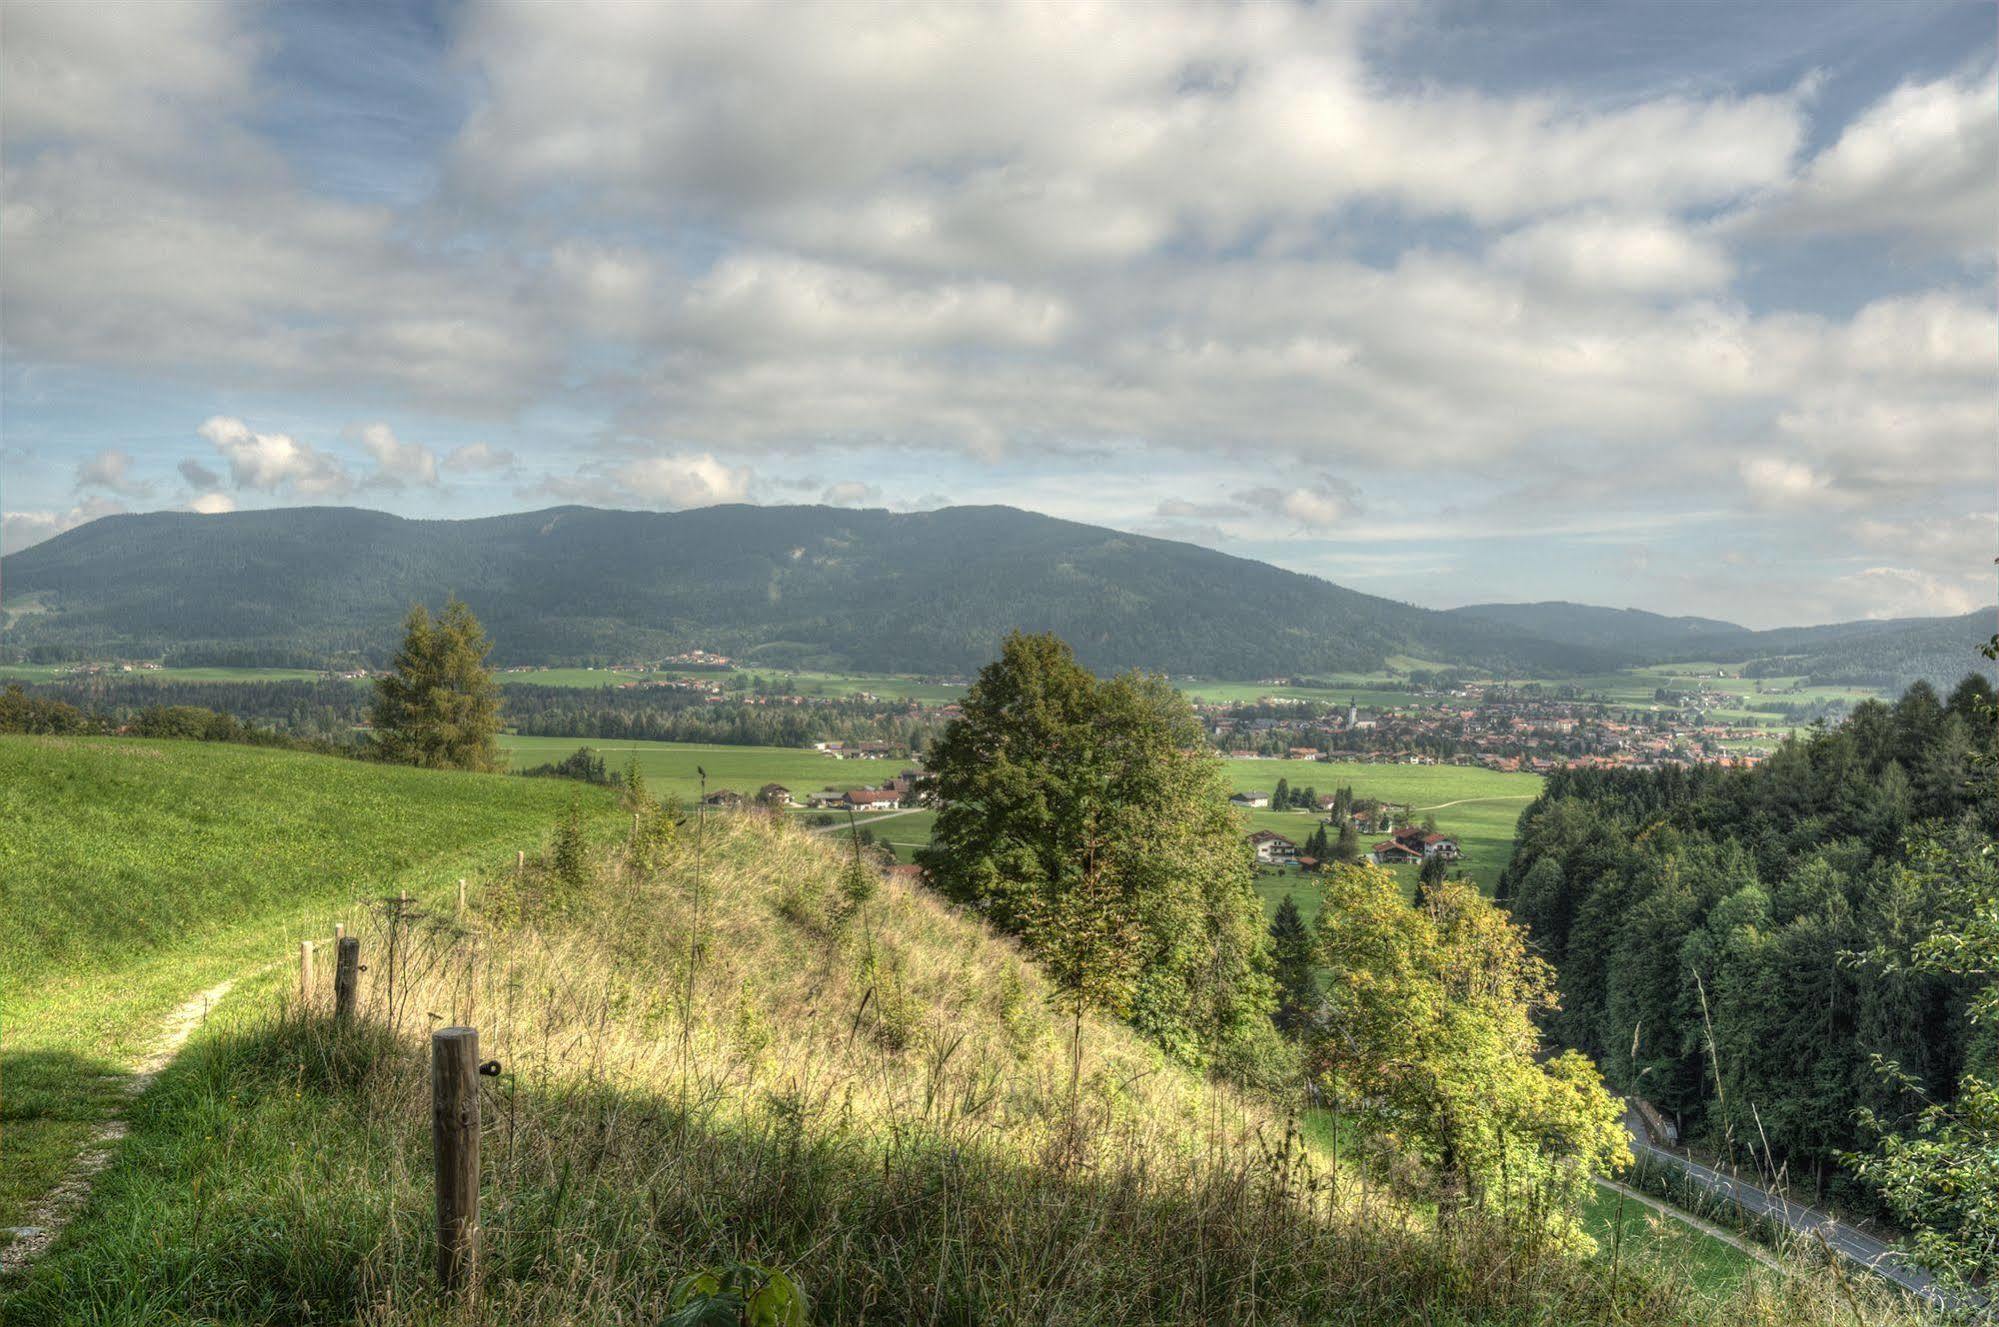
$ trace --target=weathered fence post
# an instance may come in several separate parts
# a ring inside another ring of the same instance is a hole
[[[345,937],[346,930],[344,922],[334,922],[334,935],[336,942]]]
[[[451,1293],[469,1290],[476,1284],[479,1241],[478,1197],[480,1120],[477,1029],[468,1027],[447,1027],[433,1033],[433,1137],[436,1179],[437,1271],[441,1288]]]
[[[517,850],[517,873],[524,872],[525,864],[525,850]]]
[[[309,1007],[313,998],[314,976],[313,942],[308,940],[300,942],[299,965],[299,993],[301,1004]]]
[[[456,910],[458,914],[462,916],[466,910],[467,902],[467,880],[461,876],[457,883],[457,893]]]
[[[351,1022],[358,1011],[359,939],[342,936],[336,943],[336,967],[334,984],[336,1021]]]

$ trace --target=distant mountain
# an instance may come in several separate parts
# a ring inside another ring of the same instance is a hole
[[[1732,623],[1699,617],[1669,617],[1635,609],[1612,609],[1559,601],[1533,603],[1472,605],[1447,611],[1453,616],[1483,622],[1560,643],[1658,659],[1717,657],[1699,652],[1710,647],[1723,648],[1752,639],[1756,633]]]
[[[0,647],[19,657],[171,657],[186,661],[282,664],[387,656],[407,606],[457,592],[483,618],[506,664],[641,659],[701,646],[769,666],[961,674],[988,662],[1007,629],[1056,630],[1096,669],[1137,667],[1236,679],[1379,668],[1394,654],[1531,676],[1615,668],[1628,654],[1551,641],[1476,617],[1433,612],[1192,545],[1132,535],[1002,507],[960,507],[925,513],[737,505],[668,514],[570,507],[476,520],[420,521],[351,508],[305,508],[204,516],[176,512],[106,517],[5,558],[0,570],[8,613]]]
[[[1562,602],[1522,604],[1482,604],[1447,611],[1449,615],[1540,637],[1555,643],[1634,656],[1632,662],[1680,662],[1703,661],[1744,665],[1746,673],[1768,676],[1808,676],[1816,683],[1867,685],[1899,690],[1920,677],[1946,688],[1974,670],[1993,675],[1993,667],[1977,653],[1979,644],[1990,639],[1999,621],[1999,609],[1980,610],[1960,617],[1888,619],[1755,631],[1727,622],[1697,617],[1668,617],[1633,609],[1616,610]]]

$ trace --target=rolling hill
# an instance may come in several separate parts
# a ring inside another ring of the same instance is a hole
[[[637,658],[702,647],[769,665],[954,673],[982,666],[1009,628],[1058,631],[1093,668],[1143,667],[1226,679],[1377,669],[1392,655],[1538,675],[1614,667],[1623,656],[1363,594],[1326,581],[1187,544],[1137,536],[997,506],[907,514],[814,507],[722,506],[669,514],[570,507],[476,520],[424,522],[358,509],[312,508],[205,516],[174,512],[106,517],[5,559],[6,602],[36,608],[10,618],[5,644],[37,658],[173,655],[188,662],[271,664],[386,657],[408,604],[456,593],[472,604],[497,642],[496,661],[527,664]]]
[[[1918,676],[1948,684],[1979,663],[1974,648],[1991,634],[1991,614],[1754,631],[1723,621],[1560,603],[1476,605],[1440,612],[1354,591],[1321,579],[1195,546],[990,505],[922,512],[730,505],[669,514],[571,507],[469,520],[415,520],[354,508],[300,508],[207,516],[169,512],[105,517],[8,557],[1,566],[0,656],[20,660],[170,656],[175,662],[306,667],[387,657],[407,606],[457,593],[473,605],[495,639],[500,664],[551,664],[632,660],[705,647],[764,666],[961,674],[987,662],[1008,629],[1055,630],[1096,670],[1134,667],[1227,680],[1376,670],[1397,655],[1522,677],[1585,674],[1656,661],[1717,660],[1783,674],[1897,687]]]
[[[1749,675],[1809,677],[1814,683],[1868,685],[1897,691],[1919,678],[1945,688],[1981,666],[1990,677],[1991,665],[1982,663],[1976,650],[1995,630],[1995,611],[1982,610],[1956,617],[1885,619],[1756,631],[1723,621],[1696,617],[1669,617],[1633,609],[1613,609],[1563,602],[1472,605],[1448,611],[1448,615],[1582,649],[1630,654],[1633,662],[1709,661],[1744,664]]]

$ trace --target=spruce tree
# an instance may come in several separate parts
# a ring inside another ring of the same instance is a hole
[[[1291,794],[1288,782],[1285,778],[1280,777],[1271,800],[1272,810],[1287,810],[1291,804]]]
[[[1273,1016],[1277,1026],[1288,1034],[1295,1036],[1308,1026],[1317,996],[1315,941],[1292,896],[1286,893],[1269,928],[1274,978],[1277,989],[1278,1006]]]
[[[388,675],[376,681],[376,698],[371,712],[375,752],[382,761],[433,768],[494,770],[503,762],[496,740],[499,723],[500,694],[486,659],[492,647],[471,610],[454,596],[435,620],[423,605],[414,605],[405,621],[405,637]]]

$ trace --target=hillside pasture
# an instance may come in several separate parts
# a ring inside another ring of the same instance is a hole
[[[535,851],[572,798],[618,823],[607,791],[578,785],[398,768],[281,751],[193,742],[0,736],[0,1019],[6,1165],[0,1168],[0,1226],[18,1225],[25,1206],[50,1187],[117,1100],[124,1065],[153,1042],[165,1013],[206,988],[296,951],[299,939],[328,937],[335,918],[354,919],[365,901],[407,890],[415,898],[447,896],[459,875],[478,877],[512,866],[516,849]]]

